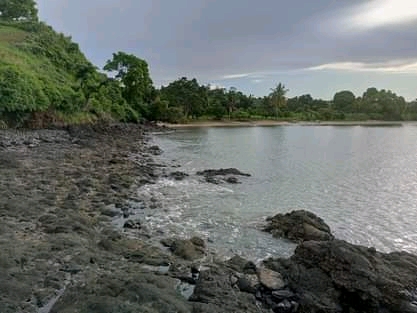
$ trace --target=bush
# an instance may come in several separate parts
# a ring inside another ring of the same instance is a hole
[[[43,90],[43,83],[32,73],[23,71],[21,68],[13,65],[0,65],[0,114],[7,112],[20,112],[22,115],[24,112],[41,111],[48,109],[49,100]]]

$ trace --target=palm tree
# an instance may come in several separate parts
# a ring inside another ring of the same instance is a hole
[[[284,84],[280,83],[279,82],[275,88],[271,88],[271,92],[269,96],[272,105],[274,109],[275,117],[276,119],[278,116],[278,110],[285,106],[286,102],[285,94],[290,90],[286,89],[286,88]]]

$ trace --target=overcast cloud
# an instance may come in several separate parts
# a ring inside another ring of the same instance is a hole
[[[316,97],[329,98],[339,89],[349,89],[360,95],[367,87],[388,88],[410,99],[417,98],[417,0],[313,0],[153,0],[38,0],[40,17],[58,30],[72,36],[93,63],[101,67],[113,53],[120,50],[135,54],[148,62],[155,85],[163,84],[182,76],[195,77],[202,83],[210,83],[227,87],[234,86],[248,93],[263,95],[278,82],[283,82],[290,90],[290,95],[309,93]]]

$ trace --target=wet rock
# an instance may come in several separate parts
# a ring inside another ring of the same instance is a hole
[[[211,169],[200,171],[199,171],[195,174],[202,176],[224,176],[228,175],[243,176],[247,176],[247,177],[251,176],[251,174],[245,173],[235,168],[228,168],[224,169],[222,168],[220,169]]]
[[[212,183],[214,184],[218,184],[222,182],[226,182],[232,184],[236,184],[240,183],[238,179],[234,176],[244,176],[248,177],[252,175],[245,173],[244,173],[234,168],[228,168],[224,169],[210,169],[202,171],[198,171],[196,174],[200,176],[203,176],[206,182]]]
[[[259,267],[257,272],[258,278],[261,284],[267,288],[273,290],[281,289],[285,287],[285,283],[280,273],[269,269],[264,267],[260,268]]]
[[[221,183],[221,180],[217,178],[210,176],[206,176],[205,179],[206,182],[211,183],[217,185]]]
[[[271,294],[274,299],[278,301],[283,301],[281,300],[293,298],[295,297],[295,294],[289,290],[281,289],[283,290],[273,290]]]
[[[134,229],[140,229],[142,228],[141,221],[139,220],[129,220],[124,223],[123,228]]]
[[[227,183],[234,184],[238,184],[240,183],[238,179],[234,176],[230,176],[225,179],[225,180]]]
[[[183,180],[190,175],[188,174],[183,172],[177,171],[175,172],[171,172],[169,175],[169,177],[179,181]]]
[[[163,151],[157,146],[155,145],[148,148],[148,149],[150,153],[154,155],[158,155],[162,154]]]
[[[226,263],[229,267],[238,272],[248,274],[256,274],[256,266],[254,263],[243,258],[238,255],[235,255],[235,256],[228,260]]]
[[[256,293],[257,287],[259,283],[259,281],[257,275],[243,275],[238,279],[237,284],[237,285],[240,291],[249,293],[254,294]]]
[[[272,306],[272,309],[274,313],[289,313],[293,312],[293,307],[291,302],[285,299],[286,300],[284,300],[277,304]]]
[[[311,240],[325,241],[334,239],[334,238],[328,225],[320,218],[314,214],[304,210],[298,210],[283,214],[278,214],[271,218],[268,218],[269,225],[265,227],[265,231],[272,233],[274,237],[282,237],[297,242],[301,242]]]
[[[398,312],[417,313],[417,256],[402,252],[395,252],[387,254],[371,251],[366,247],[350,244],[341,240],[333,240],[331,241],[307,241],[300,244],[295,251],[294,255],[288,260],[276,259],[270,259],[264,262],[268,267],[281,272],[290,287],[299,298],[300,311],[316,313],[321,312],[350,312],[354,313],[365,312],[375,313],[380,312]]]
[[[202,238],[194,236],[190,240],[194,245],[199,247],[204,248],[206,247],[204,240]]]

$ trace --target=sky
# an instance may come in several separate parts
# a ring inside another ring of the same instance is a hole
[[[258,96],[266,95],[281,81],[289,90],[288,97],[309,94],[316,98],[331,99],[336,91],[351,90],[359,97],[368,87],[391,90],[409,100],[417,99],[417,0],[411,0],[84,0],[37,0],[40,19],[72,38],[95,65],[102,67],[114,52],[121,51],[134,54],[148,62],[152,78],[156,86],[166,85],[170,82],[181,77],[196,78],[200,83],[229,88],[233,86],[246,93]]]

